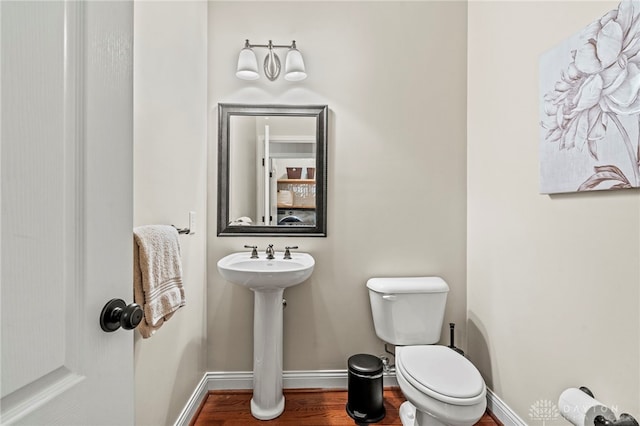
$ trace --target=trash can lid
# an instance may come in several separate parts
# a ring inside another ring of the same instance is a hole
[[[358,372],[356,373],[367,375],[373,375],[381,373],[383,369],[383,364],[380,358],[373,355],[367,354],[358,354],[351,356],[348,360],[348,367],[349,371]]]

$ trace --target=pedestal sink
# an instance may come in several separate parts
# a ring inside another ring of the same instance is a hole
[[[218,261],[217,267],[220,273],[227,281],[249,288],[254,292],[254,355],[253,378],[253,396],[251,402],[251,414],[259,420],[269,420],[277,417],[284,411],[284,396],[282,391],[283,297],[284,289],[301,283],[310,277],[315,263],[314,258],[306,253],[291,253],[291,259],[285,259],[283,252],[276,252],[273,260],[268,260],[263,253],[259,259],[252,258],[249,252],[232,253]]]

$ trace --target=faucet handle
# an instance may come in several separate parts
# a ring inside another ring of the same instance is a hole
[[[258,257],[257,246],[245,245],[243,246],[246,248],[251,248],[252,250],[250,259],[257,259]]]
[[[292,259],[290,251],[290,249],[298,249],[298,246],[286,246],[285,248],[284,259]]]

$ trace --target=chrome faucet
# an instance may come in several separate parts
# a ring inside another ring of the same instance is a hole
[[[285,249],[285,251],[283,259],[292,259],[290,251],[290,249],[298,249],[298,246],[286,246]]]
[[[256,259],[258,258],[257,247],[258,246],[244,245],[245,248],[251,248],[252,250],[250,259]]]
[[[273,244],[269,244],[265,251],[267,256],[268,261],[269,260],[273,260],[275,257],[274,258],[275,251],[273,248]]]

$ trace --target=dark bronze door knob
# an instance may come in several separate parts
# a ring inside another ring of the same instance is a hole
[[[131,330],[137,327],[142,320],[144,315],[142,308],[138,304],[132,303],[128,305],[121,299],[111,299],[104,307],[100,315],[100,324],[102,329],[106,332],[111,332],[115,331],[121,327],[127,330]]]

